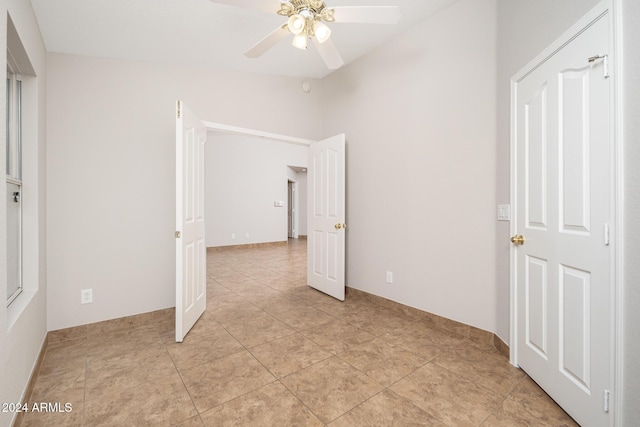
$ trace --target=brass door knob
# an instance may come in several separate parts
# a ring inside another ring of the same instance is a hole
[[[511,237],[511,242],[517,245],[524,245],[526,239],[525,238],[523,235],[516,235]]]
[[[339,224],[335,224],[335,228],[338,230],[342,229],[342,224],[338,223]]]

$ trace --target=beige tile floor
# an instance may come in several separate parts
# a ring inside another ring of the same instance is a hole
[[[512,367],[496,350],[397,313],[350,293],[343,304],[305,286],[306,266],[306,241],[292,241],[285,246],[217,251],[208,253],[208,303],[206,312],[182,344],[173,343],[173,310],[169,310],[52,333],[30,401],[72,403],[71,413],[26,413],[21,426],[137,426],[160,425],[195,426],[407,426],[572,426],[577,425],[521,371]]]

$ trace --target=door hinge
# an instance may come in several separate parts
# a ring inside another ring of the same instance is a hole
[[[175,234],[175,238],[177,239],[181,237],[181,233],[180,231],[176,231]]]
[[[608,62],[608,55],[604,54],[599,54],[601,55],[596,55],[589,58],[588,59],[588,63],[593,63],[599,60],[603,60],[603,77],[605,78],[609,78],[610,76]]]
[[[609,246],[610,244],[610,227],[608,223],[604,224],[604,244],[605,246]]]
[[[609,412],[610,404],[610,391],[608,390],[604,390],[604,412],[608,413]]]
[[[181,117],[181,102],[179,101],[177,101],[177,118],[180,119]]]

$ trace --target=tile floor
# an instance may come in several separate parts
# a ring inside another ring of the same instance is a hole
[[[352,293],[343,304],[305,286],[306,266],[306,241],[292,241],[285,246],[215,251],[208,254],[208,309],[181,345],[173,342],[173,310],[168,310],[51,333],[43,362],[29,403],[45,402],[72,403],[72,412],[29,412],[23,418],[21,426],[137,426],[160,425],[195,426],[405,426],[572,426],[577,425],[521,371],[511,367],[498,351],[374,304]]]

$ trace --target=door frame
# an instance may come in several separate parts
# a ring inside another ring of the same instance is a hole
[[[275,140],[298,145],[309,146],[317,141],[303,138],[286,135],[270,133],[258,130],[229,125],[203,120],[204,125],[208,131],[213,131],[259,137],[261,138]]]
[[[289,205],[289,200],[287,200],[287,215],[289,215],[289,211],[291,211],[291,220],[292,236],[288,238],[298,239],[299,235],[298,225],[299,221],[298,206],[299,208],[298,199],[298,190],[299,186],[297,180],[291,177],[287,177],[287,190],[289,193],[289,187],[291,187],[291,202]],[[289,235],[289,229],[288,232]]]
[[[517,212],[514,203],[517,199],[516,177],[517,173],[516,145],[517,139],[515,123],[516,93],[517,84],[557,52],[568,44],[594,22],[599,16],[609,13],[611,25],[609,38],[610,48],[609,64],[611,72],[612,86],[610,104],[610,110],[612,116],[610,134],[613,152],[610,160],[612,169],[612,239],[611,281],[612,285],[612,314],[611,312],[613,342],[610,349],[612,367],[613,401],[613,425],[621,426],[622,396],[622,324],[623,255],[623,179],[622,132],[623,126],[621,114],[622,109],[621,82],[622,59],[617,49],[622,39],[619,14],[621,10],[618,0],[605,1],[601,2],[573,25],[510,79],[510,107],[510,196],[512,207],[511,218],[516,218]],[[510,363],[518,367],[517,340],[517,324],[516,253],[516,248],[511,244],[510,254]],[[510,222],[510,235],[516,235],[515,220]]]

